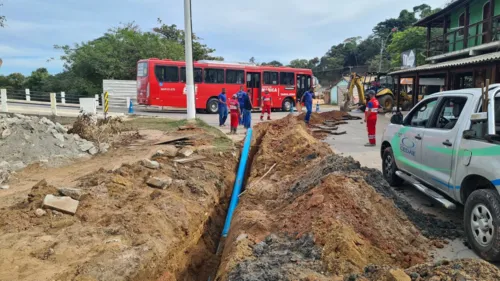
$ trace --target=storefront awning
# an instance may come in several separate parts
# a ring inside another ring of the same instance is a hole
[[[500,51],[471,57],[451,61],[447,61],[433,64],[428,64],[409,69],[404,69],[396,71],[389,73],[390,76],[402,74],[407,74],[424,71],[437,69],[450,68],[452,67],[468,65],[480,63],[496,60],[500,58]]]

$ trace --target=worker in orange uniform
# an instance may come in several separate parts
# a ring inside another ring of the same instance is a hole
[[[374,90],[369,90],[368,93],[369,98],[370,98],[367,104],[365,111],[365,118],[364,120],[367,124],[368,137],[369,141],[365,146],[370,147],[376,146],[376,125],[379,106],[379,102],[376,98],[376,94]]]
[[[271,112],[272,102],[272,98],[268,90],[265,90],[265,91],[262,97],[262,112],[260,118],[261,121],[263,121],[264,115],[267,112],[268,115],[267,120],[271,120]]]
[[[237,128],[239,124],[241,114],[240,107],[238,99],[238,94],[234,94],[230,100],[229,103],[230,116],[230,120],[231,134],[237,134]]]

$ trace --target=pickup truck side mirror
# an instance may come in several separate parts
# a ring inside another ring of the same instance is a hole
[[[463,133],[463,138],[466,139],[471,139],[476,137],[476,131],[472,130],[465,130]]]
[[[393,124],[398,125],[402,125],[403,123],[403,115],[400,113],[396,113],[398,114],[393,115],[390,120],[390,123]]]

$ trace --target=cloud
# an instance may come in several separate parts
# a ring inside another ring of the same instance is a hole
[[[421,0],[350,0],[252,0],[248,1],[222,0],[213,1],[201,0],[192,0],[193,26],[195,33],[204,39],[204,43],[218,50],[216,54],[232,61],[246,61],[253,56],[260,61],[278,60],[287,63],[294,58],[305,58],[320,57],[334,44],[338,44],[346,38],[354,36],[368,36],[375,24],[391,17],[397,17],[400,11],[421,4]],[[4,4],[0,11],[7,16],[7,27],[0,29],[0,57],[10,57],[13,61],[7,69],[5,58],[1,71],[18,71],[29,74],[35,67],[34,63],[41,63],[51,57],[57,57],[61,54],[52,48],[54,44],[62,45],[91,40],[100,36],[110,28],[120,24],[134,21],[144,30],[151,30],[156,24],[156,20],[159,16],[167,24],[176,24],[182,28],[184,24],[183,0],[1,0]],[[445,0],[430,0],[425,2],[434,7],[444,6]],[[51,71],[62,71],[62,62],[50,62]]]

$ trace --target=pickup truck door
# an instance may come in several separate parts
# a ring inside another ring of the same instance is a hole
[[[422,141],[425,136],[425,128],[433,112],[439,98],[428,98],[421,102],[406,116],[402,127],[399,132],[396,133],[395,139],[397,143],[392,143],[393,148],[393,152],[395,156],[397,165],[401,170],[405,171],[418,178],[421,178],[422,174]]]
[[[472,95],[462,94],[448,95],[441,98],[431,119],[425,131],[425,137],[422,142],[422,148],[424,168],[422,172],[422,180],[446,193],[452,197],[454,193],[454,186],[451,180],[453,163],[456,159],[460,142],[456,139],[461,128],[460,124],[467,121],[468,115],[461,112],[471,112],[472,100]]]

